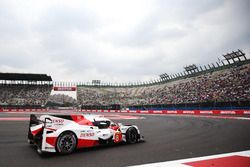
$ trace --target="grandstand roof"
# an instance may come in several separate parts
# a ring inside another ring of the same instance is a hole
[[[52,80],[51,76],[49,76],[45,74],[31,74],[15,73],[0,73],[0,80],[12,80],[27,81],[52,81]]]

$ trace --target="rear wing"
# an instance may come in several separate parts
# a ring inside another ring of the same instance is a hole
[[[30,117],[29,126],[28,135],[28,139],[33,140],[34,140],[34,135],[35,137],[38,133],[39,135],[39,131],[43,131],[44,127],[46,127],[46,123],[52,122],[51,121],[51,119],[49,118],[45,118],[45,120],[44,121],[39,119],[35,114],[31,114]]]
[[[28,132],[28,140],[34,140],[34,137],[31,132],[31,127],[38,125],[42,123],[37,117],[36,115],[32,114],[31,113],[30,118]]]
[[[28,143],[30,144],[34,144],[38,147],[37,148],[38,153],[42,153],[42,151],[55,152],[55,150],[53,147],[52,150],[50,148],[46,148],[48,147],[46,141],[48,131],[46,126],[47,126],[48,123],[48,126],[52,124],[52,120],[47,115],[38,117],[37,115],[31,114],[30,117],[28,133]]]

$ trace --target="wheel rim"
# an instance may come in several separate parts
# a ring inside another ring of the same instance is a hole
[[[76,141],[74,135],[66,135],[62,136],[58,142],[59,153],[60,152],[64,152],[69,153],[67,152],[72,152],[75,146]]]

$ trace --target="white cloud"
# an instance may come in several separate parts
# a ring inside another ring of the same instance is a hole
[[[47,73],[56,81],[90,81],[94,79],[99,79],[106,82],[123,82],[147,80],[153,79],[162,73],[174,74],[183,70],[183,66],[193,63],[200,65],[216,61],[223,54],[239,48],[244,50],[249,58],[250,44],[250,24],[248,7],[250,2],[246,0],[233,1],[227,0],[203,0],[199,1],[173,0],[110,0],[100,1],[96,0],[48,1],[15,1],[8,0],[0,2],[0,72],[16,72]]]

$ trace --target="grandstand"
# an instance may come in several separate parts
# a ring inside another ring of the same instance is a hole
[[[127,108],[131,110],[141,110],[145,109],[149,110],[180,109],[232,109],[250,109],[250,60],[246,58],[244,53],[240,50],[223,55],[224,61],[214,63],[199,67],[194,64],[184,67],[185,71],[174,75],[168,75],[167,73],[161,74],[159,78],[152,81],[133,84],[107,84],[103,83],[99,80],[93,80],[92,84],[79,82],[75,83],[71,82],[53,82],[51,77],[44,74],[29,74],[7,73],[0,73],[0,108],[38,108],[58,106],[63,107],[74,107],[79,106],[83,109],[112,109],[117,110]],[[65,95],[50,95],[53,88],[54,91],[76,91],[77,96],[77,100]]]
[[[221,62],[221,66],[218,62],[216,68],[215,64],[204,66],[205,68],[200,67],[200,71],[194,64],[185,68],[186,72],[170,76],[166,75],[163,76],[169,76],[163,78],[161,74],[161,80],[155,80],[154,82],[150,82],[138,84],[122,84],[118,85],[106,84],[83,84],[77,86],[77,99],[79,104],[81,104],[83,109],[118,109],[122,108],[139,109],[159,109],[198,108],[207,107],[205,108],[214,109],[218,107],[229,108],[240,108],[249,107],[250,97],[250,85],[249,81],[250,75],[250,61],[246,59],[245,54],[239,50],[240,51],[230,53],[224,56],[227,63]],[[244,59],[239,59],[244,56]]]
[[[29,74],[9,73],[0,73],[0,107],[25,108],[38,108],[42,107],[46,104],[52,88],[53,86],[52,79],[51,77],[44,74]]]

